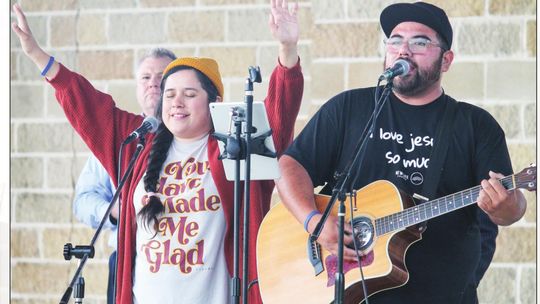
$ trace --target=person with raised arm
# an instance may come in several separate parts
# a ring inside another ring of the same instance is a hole
[[[230,281],[233,267],[233,183],[226,180],[222,163],[218,159],[219,152],[217,140],[209,136],[213,129],[208,103],[222,102],[224,90],[218,63],[211,58],[183,57],[171,62],[164,70],[161,82],[161,98],[154,113],[160,124],[156,133],[147,135],[147,143],[122,191],[122,206],[119,218],[118,262],[116,303],[231,303]],[[68,69],[39,47],[31,32],[21,8],[16,3],[13,8],[18,19],[11,26],[20,40],[23,51],[34,63],[54,89],[56,97],[69,121],[110,175],[113,181],[117,180],[118,155],[120,144],[143,120],[141,115],[125,112],[116,107],[112,97],[97,90],[82,76]],[[297,49],[298,37],[297,4],[289,9],[287,0],[271,0],[269,28],[279,44],[278,63],[271,76],[267,96],[264,102],[278,155],[292,142],[295,119],[299,111],[303,90],[303,81]],[[251,181],[250,231],[248,254],[250,258],[248,276],[250,282],[257,279],[255,255],[256,232],[269,207],[275,181]],[[246,296],[249,303],[262,303],[258,286],[253,285]],[[123,171],[135,149],[135,145],[127,145],[121,165]]]

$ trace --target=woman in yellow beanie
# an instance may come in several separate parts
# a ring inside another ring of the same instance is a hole
[[[209,136],[212,130],[209,103],[223,101],[223,86],[218,65],[213,59],[189,57],[176,59],[165,69],[161,85],[162,97],[155,113],[160,123],[157,132],[147,136],[148,142],[123,188],[119,232],[117,286],[116,303],[231,303],[230,279],[233,271],[233,240],[232,229],[233,207],[233,183],[226,180],[216,140]],[[23,51],[41,70],[55,90],[56,96],[69,121],[107,170],[114,182],[118,179],[118,155],[120,143],[143,122],[141,116],[125,112],[116,107],[112,97],[97,90],[83,77],[67,69],[42,50],[33,37],[22,11],[18,5],[13,5],[18,21],[11,26],[19,38]],[[279,63],[272,74],[265,104],[274,137],[274,143],[279,155],[292,141],[294,122],[299,110],[303,88],[303,79],[297,53],[298,29],[296,4],[290,13],[287,0],[271,0],[270,28],[273,35],[279,42]],[[249,281],[256,280],[255,245],[256,233],[264,215],[268,212],[274,181],[252,181],[250,198]],[[134,144],[125,147],[121,165],[123,173],[135,149]],[[256,283],[247,294],[249,303],[262,303]]]

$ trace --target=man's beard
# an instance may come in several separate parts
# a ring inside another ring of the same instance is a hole
[[[409,61],[409,62],[415,69],[414,73],[403,76],[400,76],[394,79],[393,86],[393,90],[397,93],[401,95],[408,96],[416,96],[421,94],[424,92],[440,79],[441,75],[442,60],[443,56],[441,55],[431,66],[426,69],[420,70],[416,64]]]

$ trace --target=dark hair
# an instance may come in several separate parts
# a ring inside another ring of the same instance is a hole
[[[170,70],[163,76],[161,84],[161,97],[155,111],[155,116],[161,122],[153,140],[151,150],[148,159],[146,174],[143,179],[145,191],[158,193],[157,187],[162,166],[166,159],[169,148],[173,140],[174,136],[163,123],[162,115],[163,91],[166,80],[170,75],[180,70],[194,70],[202,87],[207,93],[209,102],[215,102],[218,95],[218,90],[206,75],[194,68],[186,66],[178,66]],[[152,222],[154,222],[153,227],[157,235],[158,225],[158,216],[166,210],[160,199],[156,196],[150,196],[146,205],[140,211],[138,215],[141,219],[145,227],[151,227]]]
[[[450,49],[447,42],[446,41],[438,32],[434,32],[436,33],[436,37],[439,42],[438,42],[440,47],[443,52],[443,53],[449,50]]]
[[[153,140],[151,150],[148,159],[146,174],[143,179],[146,192],[153,192],[157,193],[157,185],[162,165],[166,159],[169,148],[173,140],[173,134],[167,129],[163,123],[160,124]],[[157,196],[149,196],[147,203],[140,211],[138,215],[141,219],[145,227],[149,228],[153,220],[154,222],[154,228],[157,234],[157,228],[158,222],[157,215],[161,214],[164,210],[164,206]]]

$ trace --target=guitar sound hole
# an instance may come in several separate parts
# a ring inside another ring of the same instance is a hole
[[[353,219],[353,236],[356,243],[357,250],[360,252],[365,252],[373,244],[374,240],[374,227],[370,219],[362,216],[363,217],[357,217]],[[354,243],[347,246],[354,249]]]

